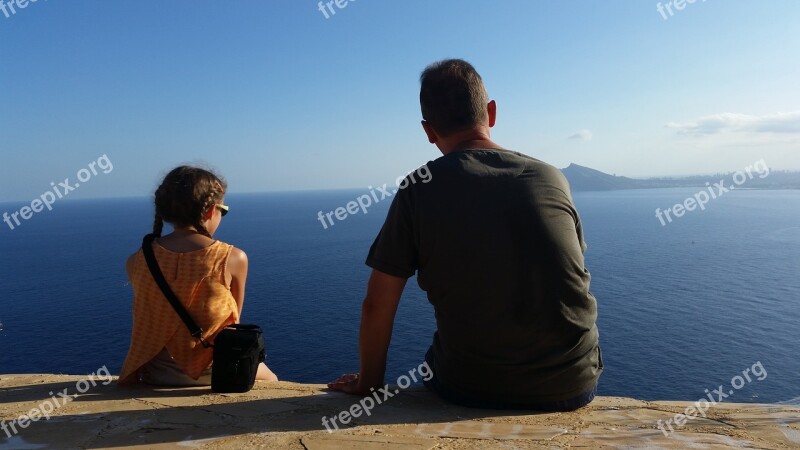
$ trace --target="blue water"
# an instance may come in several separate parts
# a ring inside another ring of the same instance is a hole
[[[732,378],[760,361],[767,375],[761,382],[754,377],[727,401],[776,402],[800,397],[800,191],[735,191],[711,202],[705,211],[693,211],[663,227],[653,214],[656,207],[666,208],[694,194],[696,188],[575,194],[575,200],[585,226],[588,267],[592,274],[592,290],[599,302],[599,325],[606,366],[599,393],[650,399],[697,400],[720,385],[729,386]],[[0,222],[0,373],[89,373],[104,365],[118,373],[128,347],[131,322],[131,294],[123,264],[152,226],[151,207],[147,199],[63,201],[51,212],[41,212],[13,231]],[[385,201],[326,230],[316,219],[318,210],[330,211],[365,193],[360,191],[319,192],[230,195],[225,201],[232,207],[216,237],[246,250],[251,261],[243,321],[260,323],[266,332],[269,364],[282,379],[323,383],[358,368],[357,340],[360,309],[369,269],[362,263],[390,204]],[[433,311],[414,280],[410,281],[397,315],[387,373],[389,382],[419,364],[435,330]],[[0,204],[0,213],[16,211],[22,204]]]

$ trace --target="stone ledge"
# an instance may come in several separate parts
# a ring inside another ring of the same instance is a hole
[[[27,424],[26,429],[15,423],[18,433],[10,438],[0,429],[0,449],[79,448],[195,448],[218,449],[269,448],[322,450],[344,448],[373,449],[598,448],[757,448],[780,449],[800,447],[800,406],[722,403],[709,408],[706,418],[693,419],[667,436],[658,429],[657,420],[667,421],[686,409],[692,402],[649,402],[617,397],[598,397],[592,404],[576,412],[544,414],[514,411],[477,410],[448,405],[419,387],[403,391],[374,408],[369,416],[362,415],[329,434],[321,420],[349,409],[361,399],[327,390],[325,386],[290,383],[260,383],[247,394],[214,394],[207,388],[161,389],[119,388],[116,383],[76,384],[87,377],[55,375],[0,375],[0,417],[11,432],[10,423],[48,401],[59,406],[46,418]],[[89,387],[84,394],[72,396]]]

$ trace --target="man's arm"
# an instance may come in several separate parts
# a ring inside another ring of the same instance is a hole
[[[369,280],[366,297],[362,306],[362,316],[359,341],[360,355],[360,374],[344,375],[328,385],[330,388],[351,394],[368,395],[371,388],[383,387],[385,374],[387,355],[392,333],[394,319],[402,293],[408,279],[390,275],[377,270],[373,270]]]

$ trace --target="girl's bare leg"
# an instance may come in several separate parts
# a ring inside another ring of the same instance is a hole
[[[258,369],[256,380],[263,381],[279,381],[277,376],[263,363],[260,363]]]

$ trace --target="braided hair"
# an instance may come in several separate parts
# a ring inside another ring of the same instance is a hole
[[[160,237],[163,230],[163,222],[168,222],[177,227],[185,227],[192,226],[200,233],[210,238],[212,237],[202,223],[204,214],[223,199],[227,186],[224,180],[220,177],[208,170],[189,166],[179,166],[168,173],[155,193],[155,218],[153,228],[153,235]]]

